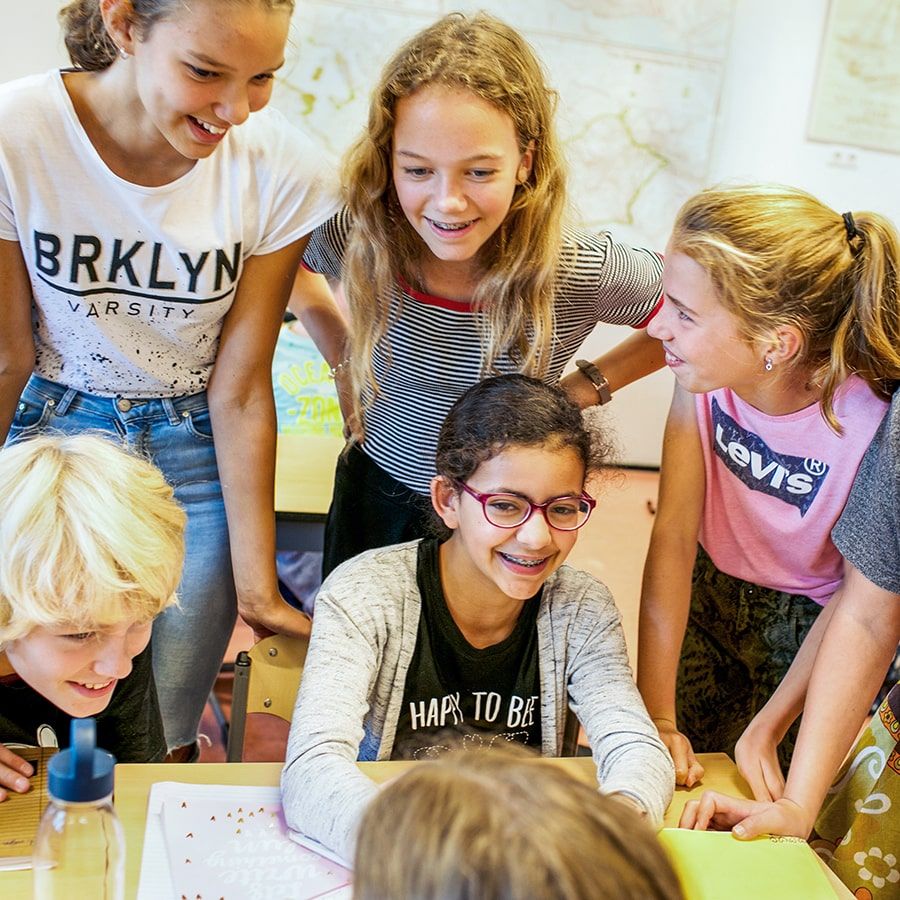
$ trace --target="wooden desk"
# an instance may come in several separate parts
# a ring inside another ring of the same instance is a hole
[[[158,781],[210,784],[248,784],[266,786],[278,784],[282,765],[278,763],[215,763],[211,764],[129,764],[116,766],[115,785],[115,804],[126,834],[126,899],[135,898],[139,879],[148,796],[151,785]],[[740,777],[733,762],[724,754],[701,754],[700,758],[706,770],[703,785],[690,790],[678,789],[665,817],[664,824],[671,827],[676,826],[687,800],[698,798],[704,789],[713,789],[739,796],[750,796],[745,783]],[[0,893],[7,900],[26,900],[31,897],[31,872],[0,873]],[[580,779],[590,783],[595,783],[595,768],[592,758],[582,757],[573,759],[547,760],[546,764],[563,766]],[[380,763],[361,763],[359,767],[377,782],[383,782],[416,762],[384,762]],[[852,900],[852,895],[826,867],[826,873],[835,890],[837,897]]]
[[[344,445],[342,437],[287,434],[279,434],[277,439],[275,484],[276,544],[279,549],[322,550],[323,528],[332,495],[335,462]]]

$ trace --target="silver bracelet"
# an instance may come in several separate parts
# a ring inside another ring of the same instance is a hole
[[[351,361],[351,357],[347,357],[334,366],[329,369],[329,378],[334,379],[347,367],[349,367]]]

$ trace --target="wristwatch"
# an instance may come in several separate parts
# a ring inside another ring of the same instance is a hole
[[[594,386],[598,394],[598,405],[604,405],[608,403],[612,400],[612,395],[608,380],[597,367],[594,363],[583,359],[579,359],[574,362],[577,367],[590,381]]]

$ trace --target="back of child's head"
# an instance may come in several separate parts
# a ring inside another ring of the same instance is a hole
[[[777,185],[757,185],[715,188],[701,192],[686,202],[678,213],[668,250],[689,256],[706,270],[723,305],[738,318],[748,341],[766,343],[779,326],[790,325],[799,331],[803,343],[792,364],[809,375],[809,382],[822,388],[823,414],[836,427],[832,404],[835,391],[850,373],[858,373],[877,391],[888,397],[900,373],[900,236],[887,218],[871,212],[839,214],[803,190]]]
[[[552,325],[552,294],[558,261],[563,215],[566,205],[566,169],[555,127],[556,92],[548,86],[543,68],[530,45],[515,29],[483,11],[472,15],[451,13],[409,39],[386,64],[372,96],[367,127],[346,156],[344,181],[355,232],[345,259],[344,282],[354,321],[354,379],[361,384],[376,385],[368,361],[373,343],[385,332],[391,290],[398,274],[421,289],[418,265],[425,247],[401,209],[392,180],[393,133],[398,102],[430,86],[471,93],[511,117],[521,152],[531,149],[533,158],[530,173],[517,187],[504,222],[478,253],[480,279],[471,300],[484,314],[486,371],[491,371],[498,354],[507,348],[518,354],[525,370],[543,373]]]
[[[452,481],[463,482],[483,463],[509,447],[545,445],[554,452],[567,448],[574,450],[584,466],[586,476],[600,469],[609,451],[600,435],[588,429],[578,406],[559,388],[519,373],[485,378],[471,387],[453,404],[440,430],[436,452],[436,472]]]
[[[673,900],[683,897],[676,876],[652,829],[624,803],[600,795],[593,786],[575,779],[560,767],[506,748],[452,753],[418,765],[383,789],[367,810],[359,828],[354,874],[354,900],[383,900],[390,897],[423,900],[587,900]]]
[[[21,638],[35,627],[74,627],[78,630],[94,630],[128,620],[148,621],[173,602],[183,563],[185,515],[159,470],[101,437],[84,435],[39,437],[0,449],[0,644]]]

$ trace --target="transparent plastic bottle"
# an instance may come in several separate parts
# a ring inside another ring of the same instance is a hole
[[[111,802],[115,759],[111,754],[96,748],[96,729],[94,719],[72,719],[70,747],[49,759],[48,788],[50,800],[38,827],[33,855],[34,897],[38,900],[123,900],[125,847],[123,830]]]

